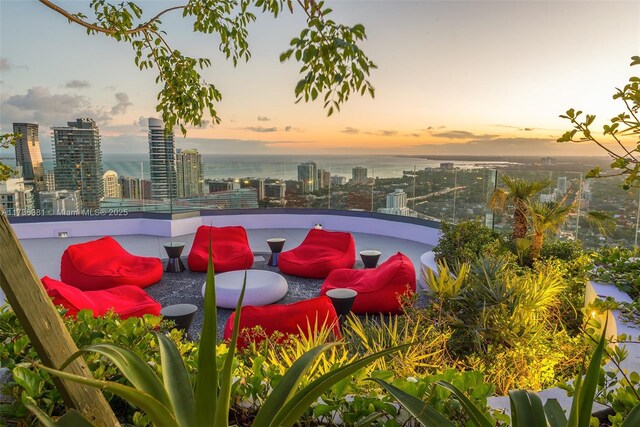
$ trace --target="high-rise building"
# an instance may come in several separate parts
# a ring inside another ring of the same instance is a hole
[[[176,162],[176,152],[173,131],[165,133],[164,123],[160,119],[150,118],[148,120],[149,131],[148,135],[150,156],[151,194],[152,199],[171,199],[177,197]]]
[[[44,174],[43,162],[40,148],[38,132],[39,124],[23,123],[13,123],[13,133],[21,135],[17,138],[15,147],[16,161],[16,166],[22,170],[22,176],[26,182],[42,182]]]
[[[379,208],[377,212],[395,215],[408,216],[416,216],[416,214],[410,210],[407,206],[407,194],[401,189],[396,189],[395,191],[387,194],[386,199],[386,208]]]
[[[185,149],[187,150],[178,151],[177,155],[178,197],[195,197],[203,194],[203,185],[204,181],[202,157],[196,149]]]
[[[407,204],[407,194],[401,189],[396,189],[395,191],[387,194],[386,199],[386,208],[405,208]]]
[[[118,180],[122,193],[122,197],[126,199],[151,199],[151,181],[132,177],[125,177],[121,176]]]
[[[119,182],[118,178],[118,174],[113,170],[109,170],[103,174],[103,186],[104,198],[122,198],[122,189]]]
[[[47,171],[44,175],[44,182],[43,191],[52,192],[56,190],[55,177],[55,175],[53,171]]]
[[[71,215],[78,214],[82,208],[81,190],[72,191],[66,190],[58,190],[60,191],[48,192],[42,192],[39,194],[41,210],[44,215]]]
[[[329,171],[322,169],[318,169],[318,187],[321,189],[329,188],[331,183],[331,175]]]
[[[444,162],[440,163],[440,169],[445,170],[452,170],[456,167],[455,166],[453,162]]]
[[[269,198],[278,199],[284,199],[286,196],[286,184],[282,183],[270,183],[265,185],[265,196]]]
[[[560,176],[562,177],[558,177],[556,189],[558,193],[559,194],[563,196],[567,193],[567,177],[565,176]]]
[[[367,184],[368,181],[367,176],[368,172],[367,168],[361,167],[354,167],[352,170],[352,182],[355,184]]]
[[[331,177],[331,185],[335,187],[343,185],[345,185],[347,181],[346,177],[342,176],[335,175]]]
[[[0,182],[0,207],[10,216],[25,216],[34,214],[34,203],[32,189],[29,187],[24,185],[24,179],[20,177],[18,178],[9,178],[8,180]]]
[[[259,178],[245,178],[240,180],[240,184],[241,188],[256,188],[258,200],[261,200],[265,198],[265,179]]]
[[[80,118],[73,122],[68,122],[66,127],[52,127],[55,153],[55,166],[54,170],[56,190],[80,190],[83,207],[89,209],[98,209],[103,195],[102,174],[103,176],[101,147],[99,130],[94,120],[87,118]]]
[[[302,191],[304,193],[308,193],[313,192],[318,190],[318,171],[317,164],[312,161],[307,161],[309,162],[302,163],[298,165],[298,179],[301,183]]]

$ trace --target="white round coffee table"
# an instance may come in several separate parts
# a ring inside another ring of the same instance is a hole
[[[242,306],[250,305],[255,306],[267,305],[275,302],[284,297],[288,289],[288,283],[284,277],[274,272],[263,270],[247,270],[247,279],[245,292]],[[243,270],[215,274],[215,278],[217,307],[235,309],[241,291],[245,273]],[[204,298],[206,282],[202,289],[202,294]]]

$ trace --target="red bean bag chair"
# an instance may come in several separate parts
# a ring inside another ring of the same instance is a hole
[[[143,290],[136,286],[129,286],[125,285],[103,290],[91,291],[83,291],[75,287],[53,279],[45,275],[41,281],[49,296],[53,298],[53,304],[61,305],[68,309],[67,315],[75,316],[79,310],[87,309],[92,310],[95,317],[102,316],[112,309],[116,313],[123,319],[130,317],[140,317],[146,314],[160,316],[161,305],[151,297]]]
[[[214,269],[216,273],[238,270],[250,269],[253,263],[254,258],[248,240],[246,231],[243,227],[239,226],[216,227],[203,225],[198,227],[191,250],[188,256],[188,265],[191,271],[206,272],[208,268],[209,246],[211,240],[211,245]]]
[[[355,262],[355,241],[349,232],[333,232],[317,229],[311,229],[300,246],[280,254],[279,261],[280,272],[296,276],[319,279],[324,278],[332,271],[339,268],[352,268]]]
[[[331,272],[324,282],[321,289],[320,294],[324,296],[328,290],[339,288],[349,288],[359,292],[351,309],[355,314],[373,313],[397,313],[401,311],[401,307],[398,297],[404,293],[412,294],[416,291],[416,273],[413,264],[409,258],[399,252],[376,268],[363,270],[341,269]]]
[[[143,288],[160,281],[163,273],[163,266],[159,258],[137,256],[129,253],[116,241],[110,237],[104,237],[93,241],[69,246],[62,255],[60,277],[63,282],[86,291],[100,290],[123,285],[131,285]]]
[[[308,336],[309,324],[313,332],[317,324],[318,329],[323,326],[330,327],[337,338],[341,338],[338,322],[338,318],[333,305],[328,297],[323,296],[286,305],[250,306],[246,306],[241,309],[240,330],[237,347],[241,349],[247,347],[250,342],[260,343],[267,336],[271,336],[276,330],[285,335],[299,335],[301,328],[303,335]],[[224,339],[231,339],[235,316],[235,312],[229,317],[224,330]],[[259,325],[263,329],[264,335],[257,336],[249,330]]]

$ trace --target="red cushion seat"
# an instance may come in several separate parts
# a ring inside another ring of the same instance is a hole
[[[241,309],[240,332],[238,339],[238,348],[244,348],[252,341],[258,343],[267,336],[271,336],[274,332],[278,331],[284,335],[299,335],[301,329],[304,335],[308,337],[309,325],[313,331],[316,325],[319,329],[324,326],[332,329],[333,333],[337,338],[341,338],[336,312],[329,298],[324,296],[285,305],[253,306],[246,306]],[[224,339],[231,339],[235,316],[235,312],[229,317],[224,330]],[[251,336],[250,329],[260,325],[264,332],[265,336]]]
[[[246,231],[243,227],[239,226],[216,227],[203,225],[198,227],[191,250],[188,256],[188,265],[191,271],[206,272],[208,267],[209,246],[210,240],[214,267],[216,273],[238,270],[250,269],[253,263],[254,258],[248,240]]]
[[[110,237],[104,237],[93,241],[69,246],[62,255],[60,279],[65,283],[87,291],[105,289],[117,286],[128,285],[137,286],[142,288],[152,285],[161,279],[163,272],[162,263],[159,258],[137,256],[129,253],[116,241]]]
[[[125,285],[103,290],[91,291],[83,291],[75,287],[45,276],[41,280],[49,296],[53,298],[53,304],[61,305],[68,309],[67,315],[75,316],[78,311],[85,309],[92,310],[95,317],[102,316],[112,309],[124,319],[135,316],[140,317],[146,314],[160,316],[161,305],[139,287]]]
[[[301,244],[292,250],[281,253],[279,259],[279,268],[284,273],[307,278],[325,278],[333,270],[340,268],[352,268],[355,262],[355,243],[351,234],[346,232],[333,232],[317,229],[311,229]]]
[[[404,293],[413,294],[416,289],[416,273],[413,264],[409,258],[399,252],[376,268],[360,270],[346,269],[339,269],[332,272],[323,283],[320,294],[325,295],[328,290],[339,288],[349,288],[359,292],[352,307],[352,311],[357,314],[372,313],[397,313],[401,311],[401,305],[398,297]]]

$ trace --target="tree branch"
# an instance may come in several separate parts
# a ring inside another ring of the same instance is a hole
[[[118,31],[116,30],[95,25],[87,22],[70,13],[52,2],[48,0],[38,0],[45,6],[66,17],[69,21],[77,24],[90,30],[110,35],[118,33]],[[163,10],[151,19],[135,28],[123,32],[124,35],[133,35],[144,31],[150,29],[151,24],[158,20],[162,15],[168,12],[185,8],[186,4],[182,6],[177,6]]]

